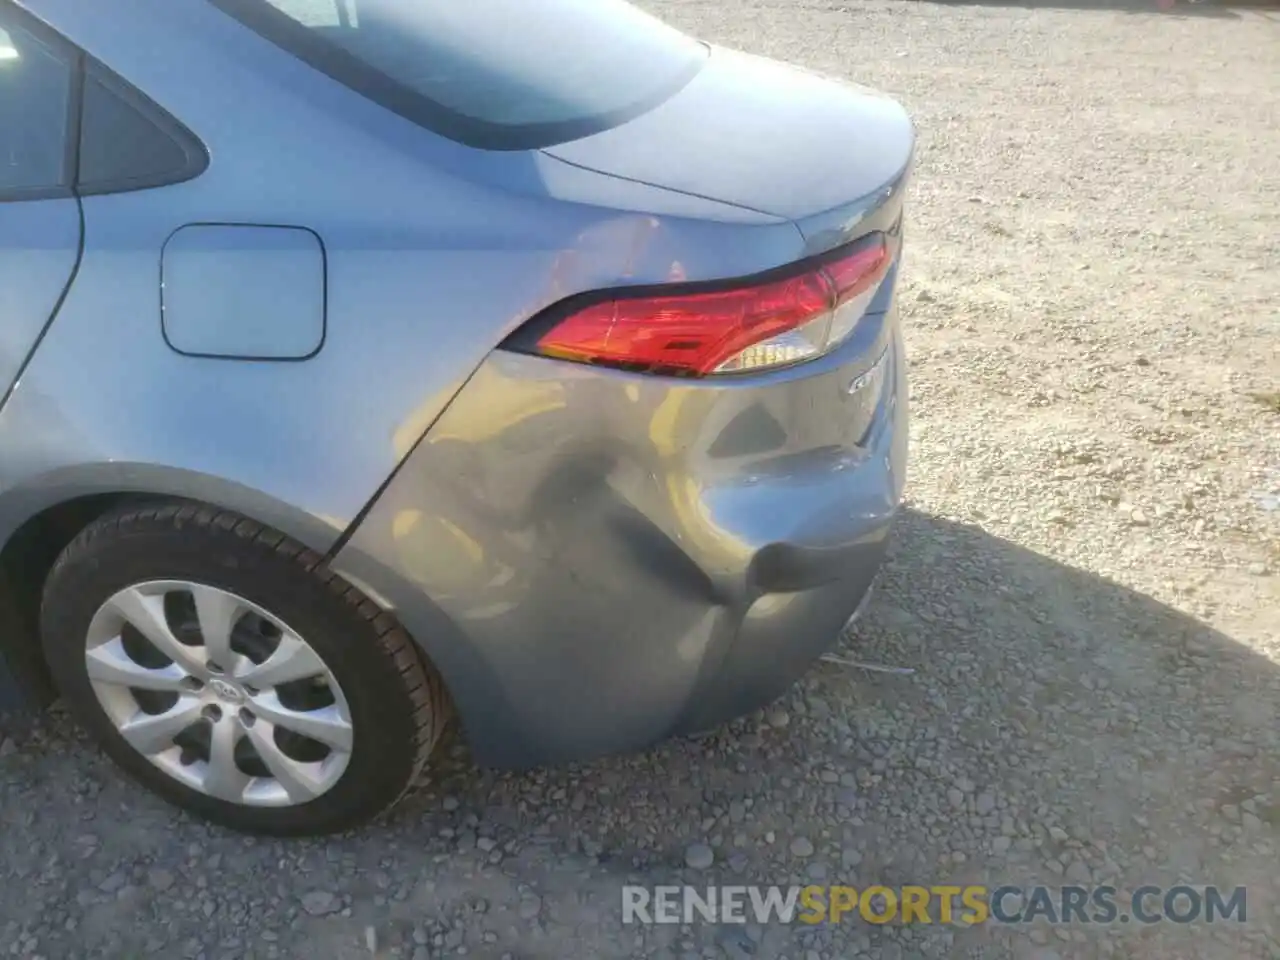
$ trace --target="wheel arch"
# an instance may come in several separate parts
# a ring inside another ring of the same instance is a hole
[[[57,694],[40,646],[40,606],[44,583],[60,552],[85,528],[107,512],[129,504],[152,501],[187,501],[230,510],[277,530],[324,556],[343,533],[343,524],[311,515],[256,490],[223,479],[178,469],[141,464],[111,463],[51,472],[0,495],[0,694],[8,674],[9,697],[0,696],[0,712],[7,707],[41,708],[50,704]]]

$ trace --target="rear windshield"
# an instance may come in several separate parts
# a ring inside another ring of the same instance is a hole
[[[707,48],[622,0],[210,0],[215,5],[304,61],[400,114],[454,140],[485,149],[529,149],[576,139],[625,122],[662,102],[691,80],[707,57]]]

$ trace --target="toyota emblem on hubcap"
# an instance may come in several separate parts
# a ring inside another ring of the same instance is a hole
[[[226,681],[219,679],[214,679],[210,681],[210,687],[219,698],[226,700],[238,701],[243,699],[243,695],[237,687]]]

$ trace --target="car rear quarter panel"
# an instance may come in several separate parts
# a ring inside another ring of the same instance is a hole
[[[696,729],[771,699],[834,639],[875,572],[901,491],[906,445],[902,360],[890,283],[854,336],[834,353],[795,368],[710,382],[640,375],[500,351],[491,355],[434,426],[335,559],[337,570],[384,593],[443,672],[457,702],[475,755],[484,762],[521,766],[644,746],[674,732]],[[880,360],[889,380],[883,391],[850,391]]]
[[[802,241],[790,223],[727,206],[600,177],[538,153],[482,154],[443,140],[376,106],[266,43],[202,0],[120,0],[98,5],[74,0],[28,0],[26,6],[177,116],[207,145],[212,162],[200,177],[172,186],[84,198],[85,248],[80,271],[54,324],[0,418],[0,537],[54,499],[112,487],[189,495],[256,515],[323,551],[335,542],[492,348],[528,317],[556,299],[597,286],[742,274],[796,258]],[[166,346],[161,326],[160,253],[167,239],[190,222],[304,226],[322,238],[328,260],[328,322],[323,350],[302,362],[259,362],[183,356]]]

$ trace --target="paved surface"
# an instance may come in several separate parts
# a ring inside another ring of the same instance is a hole
[[[1280,816],[1280,418],[1276,304],[1280,303],[1280,23],[1262,13],[1176,17],[1134,12],[842,0],[651,0],[658,12],[706,37],[880,86],[905,100],[921,125],[920,170],[913,191],[905,306],[916,418],[911,496],[881,588],[848,653],[918,669],[910,678],[820,666],[782,703],[700,740],[673,742],[642,756],[517,776],[474,770],[460,747],[388,824],[323,843],[253,841],[185,820],[125,781],[57,713],[0,740],[0,953],[26,957],[578,957],[1038,957],[1235,958],[1280,956],[1276,871]],[[997,929],[993,927],[622,927],[618,887],[626,882],[969,882],[1247,885],[1249,924]]]

